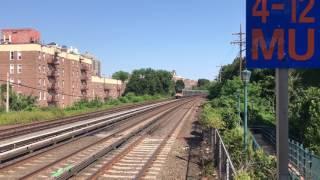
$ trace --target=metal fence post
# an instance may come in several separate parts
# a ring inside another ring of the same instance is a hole
[[[221,149],[221,145],[222,143],[220,138],[219,143],[219,156],[218,160],[219,158],[218,162],[219,176],[220,178],[222,174],[221,170],[222,168],[222,163],[221,165],[222,161],[221,163],[222,154]]]
[[[301,158],[302,160],[301,156],[301,152],[300,154],[301,149],[300,151],[301,148],[298,142],[296,142],[296,146],[297,156],[297,166],[300,170],[301,168]]]
[[[213,140],[214,142],[213,135],[213,128],[210,128],[210,146],[213,147],[213,142],[214,144]]]
[[[304,173],[304,177],[308,178],[309,168],[309,150],[307,149],[305,149],[305,154],[304,152],[305,158],[305,162],[304,166],[305,172]]]
[[[216,166],[216,159],[217,155],[216,152],[217,146],[216,131],[217,130],[213,129],[213,158]]]
[[[227,175],[226,179],[229,180],[230,176],[229,175],[229,161],[227,158],[226,165],[226,177]]]
[[[217,131],[218,130],[214,129],[214,144],[216,144],[217,140]]]
[[[315,159],[313,159],[315,155],[313,151],[311,151],[310,158],[310,179],[312,179],[315,172],[313,172],[313,165],[314,167],[313,160]]]

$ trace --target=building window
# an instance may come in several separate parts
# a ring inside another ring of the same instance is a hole
[[[65,84],[63,79],[62,84],[63,89],[64,88],[64,84]]]
[[[14,51],[10,51],[10,60],[14,60]]]
[[[39,73],[41,73],[41,69],[42,71],[41,66],[40,64],[38,67],[39,71]]]
[[[47,93],[45,91],[43,94],[43,99],[46,100],[47,98]]]
[[[40,90],[39,95],[39,99],[41,102],[42,98],[42,92]]]
[[[9,82],[12,83],[14,83],[14,78],[12,77],[11,76]]]
[[[46,68],[44,64],[43,67],[43,73],[46,73]]]
[[[22,53],[21,52],[17,52],[17,58],[18,60],[22,60]]]
[[[65,96],[63,94],[62,97],[63,101],[65,98]]]
[[[21,80],[19,79],[17,80],[18,88],[22,87],[21,86]]]
[[[47,80],[43,79],[43,86],[46,87],[46,81]]]
[[[41,83],[42,81],[43,80],[39,79],[38,84],[39,87],[41,87]]]
[[[22,73],[22,66],[23,65],[19,64],[17,66],[17,73],[20,74]]]
[[[10,74],[14,74],[14,64],[10,64]]]

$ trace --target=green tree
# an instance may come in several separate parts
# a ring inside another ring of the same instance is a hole
[[[226,80],[230,80],[234,78],[236,76],[240,77],[239,76],[239,68],[240,70],[239,58],[237,58],[232,62],[234,63],[223,66],[221,70],[221,74],[220,74],[222,82],[225,82]]]
[[[174,86],[172,74],[170,72],[162,70],[154,70],[150,68],[146,68],[148,69],[141,69],[135,70],[133,71],[126,88],[126,93],[130,93],[131,92],[136,94],[137,95],[142,95],[147,94],[151,95],[160,94],[169,95],[173,94],[174,90]]]
[[[177,93],[181,93],[184,88],[185,88],[185,84],[184,84],[183,80],[178,80],[175,85],[175,89]]]
[[[197,86],[199,88],[203,87],[206,88],[210,85],[210,80],[206,79],[198,79]]]
[[[305,145],[318,154],[320,154],[320,110],[320,88],[311,87],[305,90],[303,89],[297,89],[297,96],[293,98],[293,100],[290,104],[290,132],[296,139],[296,140]]]
[[[124,82],[129,79],[129,75],[131,75],[127,72],[123,71],[117,71],[119,72],[115,72],[112,76],[113,79],[122,80],[120,81]]]

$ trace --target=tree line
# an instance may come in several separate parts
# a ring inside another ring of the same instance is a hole
[[[289,130],[290,138],[303,144],[320,156],[320,77],[320,70],[290,70],[289,75]],[[249,115],[249,125],[264,125],[275,126],[275,105],[276,101],[275,88],[275,71],[270,69],[253,69],[249,87],[249,105],[248,109]],[[210,91],[210,98],[213,99],[223,94],[235,95],[237,91],[242,90],[242,83],[239,77],[239,59],[235,59],[233,63],[223,66],[220,74],[222,81],[212,83],[209,89]],[[236,105],[236,98],[234,95],[234,102]],[[240,96],[242,97],[242,92],[240,92]]]

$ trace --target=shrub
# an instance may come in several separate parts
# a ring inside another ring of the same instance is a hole
[[[235,166],[239,168],[240,167],[247,164],[244,163],[246,160],[246,153],[244,152],[243,145],[243,129],[239,127],[233,129],[224,131],[223,136],[223,140],[230,155]]]
[[[119,98],[120,102],[125,103],[129,103],[130,102],[128,98],[125,96],[123,97],[121,97]]]
[[[267,155],[267,154],[262,151],[264,150],[256,150],[252,158],[254,164],[254,168],[256,168],[252,170],[255,178],[258,179],[268,179],[273,180],[271,179],[276,179],[276,161],[275,157]]]
[[[122,103],[117,99],[112,99],[110,100],[109,100],[105,103],[108,105],[117,106],[115,105],[119,105]]]
[[[209,104],[205,104],[207,105],[204,105],[203,110],[201,116],[201,118],[200,122],[204,127],[209,128],[223,129],[225,126],[225,124],[223,120],[222,119],[221,114],[218,109],[213,109]]]
[[[240,170],[236,173],[235,180],[251,180],[250,174],[244,170]]]

